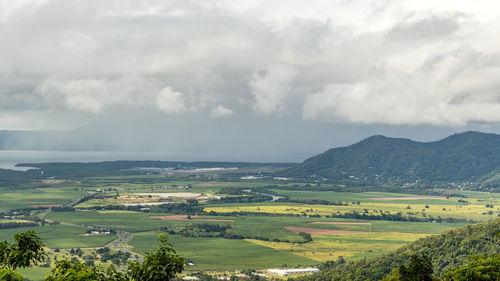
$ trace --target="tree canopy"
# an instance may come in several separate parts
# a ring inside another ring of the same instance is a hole
[[[132,262],[125,268],[118,270],[112,265],[108,267],[89,265],[78,260],[65,260],[57,261],[54,269],[52,269],[51,274],[45,277],[45,281],[86,281],[90,280],[97,281],[150,281],[171,280],[184,269],[185,260],[177,254],[172,245],[168,241],[166,234],[161,234],[158,238],[160,244],[156,251],[145,254],[143,263],[136,261]],[[20,281],[25,279],[15,271],[18,268],[23,268],[31,266],[44,260],[47,256],[43,248],[43,244],[39,236],[33,231],[28,231],[14,235],[14,242],[10,242],[6,241],[0,242],[0,280],[5,281]]]

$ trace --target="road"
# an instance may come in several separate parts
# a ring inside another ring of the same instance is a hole
[[[143,261],[143,256],[131,250],[131,246],[126,244],[132,239],[132,235],[128,232],[122,231],[117,231],[118,239],[114,240],[109,244],[106,246],[108,247],[115,250],[121,250],[126,253],[130,253],[134,259],[137,254],[139,262],[142,263]]]

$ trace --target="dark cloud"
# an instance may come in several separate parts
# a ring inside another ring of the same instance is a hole
[[[211,133],[220,121],[228,128],[246,127],[246,122],[266,119],[262,125],[269,134],[275,132],[270,124],[289,126],[288,122],[301,126],[320,123],[322,132],[328,125],[351,124],[409,126],[427,125],[453,127],[457,130],[469,124],[493,124],[500,121],[500,67],[500,45],[495,39],[500,29],[498,13],[480,1],[473,4],[425,1],[307,1],[291,0],[286,3],[272,0],[238,1],[221,0],[199,1],[126,1],[5,0],[0,3],[0,129],[72,129],[91,124],[109,124],[108,120],[122,120],[134,113],[134,118],[146,124],[176,119],[176,134],[190,138],[197,131],[182,128],[207,120],[205,135],[215,143],[217,133]],[[124,131],[133,132],[140,130],[138,123],[130,123]],[[306,127],[297,127],[296,132],[305,131]]]
[[[399,22],[388,31],[387,39],[393,41],[405,42],[409,44],[421,43],[418,41],[433,40],[439,39],[446,40],[451,35],[458,31],[461,26],[467,18],[464,13],[442,13],[438,14],[425,15],[423,18],[417,18],[410,16]]]

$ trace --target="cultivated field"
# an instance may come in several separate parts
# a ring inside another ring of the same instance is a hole
[[[111,252],[128,251],[132,259],[156,247],[155,236],[166,232],[177,251],[195,264],[186,270],[212,270],[221,271],[278,267],[311,266],[341,257],[351,260],[380,255],[417,239],[475,222],[486,221],[500,215],[500,194],[470,191],[450,191],[463,197],[445,196],[447,191],[437,190],[444,195],[429,195],[380,192],[363,192],[359,193],[324,190],[332,186],[319,187],[298,183],[264,180],[237,181],[233,180],[219,180],[159,175],[138,177],[110,177],[88,178],[78,181],[30,182],[18,189],[1,188],[0,211],[5,214],[0,220],[0,224],[19,223],[34,223],[39,226],[0,229],[0,240],[9,240],[16,233],[32,229],[39,233],[53,258],[72,258],[71,249],[80,248],[84,254],[77,259],[86,260],[95,256],[98,249],[109,247]],[[35,267],[21,272],[31,279],[40,281],[50,268]],[[283,197],[275,202],[264,194]]]

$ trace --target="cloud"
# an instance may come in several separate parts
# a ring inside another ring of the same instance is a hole
[[[437,39],[444,40],[457,31],[458,31],[461,25],[466,24],[467,20],[466,14],[459,12],[453,13],[442,13],[427,15],[413,15],[408,18],[404,18],[393,26],[388,32],[387,37],[388,40],[409,43],[413,43],[423,40],[433,40]]]
[[[218,118],[230,116],[234,114],[234,113],[232,110],[220,105],[218,105],[211,113],[211,117],[216,118]]]
[[[473,122],[499,122],[496,107],[500,88],[497,83],[500,52],[500,44],[496,38],[500,30],[500,14],[497,6],[482,0],[467,3],[463,1],[391,1],[375,0],[366,2],[318,0],[306,3],[299,0],[291,0],[286,2],[257,0],[243,4],[228,0],[184,1],[164,1],[148,0],[123,5],[119,2],[94,0],[70,2],[62,0],[24,1],[5,0],[0,3],[0,109],[9,114],[4,120],[18,120],[20,129],[29,127],[29,122],[15,116],[31,110],[35,112],[61,111],[77,124],[91,123],[101,118],[126,115],[130,111],[146,116],[153,110],[181,115],[198,114],[199,118],[229,115],[224,109],[238,108],[238,116],[249,118],[262,115],[274,118],[292,117],[341,123],[386,124],[423,124],[460,126]],[[47,128],[58,128],[56,124],[40,113],[40,118],[47,118]]]
[[[50,78],[43,81],[36,91],[48,105],[48,107],[55,107],[89,113],[96,114],[102,114],[108,109],[123,106],[127,107],[150,106],[153,104],[153,92],[158,90],[154,81],[148,81],[142,78],[132,77],[120,77],[118,78],[103,78],[99,79],[95,78],[67,79]]]
[[[290,94],[293,85],[292,84],[294,79],[297,74],[297,70],[293,67],[288,65],[274,64],[269,66],[265,69],[260,71],[256,70],[253,74],[253,79],[250,83],[251,92],[255,100],[254,104],[254,108],[256,112],[265,114],[282,113],[287,110],[287,98]]]
[[[97,113],[101,113],[105,106],[103,99],[105,99],[108,92],[107,86],[103,80],[87,79],[64,81],[54,79],[50,79],[43,82],[38,89],[39,93],[52,104],[61,103],[65,105],[70,109],[89,112],[97,114]]]
[[[416,125],[420,124],[458,126],[464,126],[470,122],[500,122],[500,57],[484,55],[468,48],[464,48],[448,53],[439,55],[411,73],[398,72],[394,71],[380,76],[352,83],[336,84],[328,84],[321,90],[307,97],[303,107],[303,116],[307,119],[337,120],[341,122],[368,124],[393,124],[400,125],[405,124]]]
[[[184,95],[171,89],[171,87],[164,87],[156,96],[156,101],[158,109],[163,112],[168,113],[180,113],[187,110],[184,101]]]

